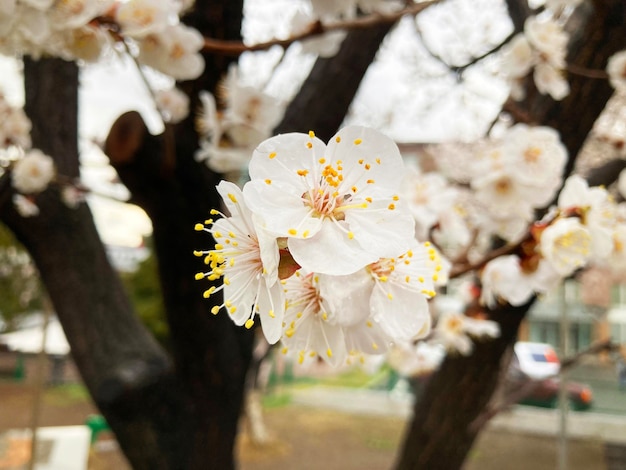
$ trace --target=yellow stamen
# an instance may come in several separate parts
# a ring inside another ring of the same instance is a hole
[[[248,319],[245,324],[245,328],[250,329],[254,324],[254,320],[250,319]]]

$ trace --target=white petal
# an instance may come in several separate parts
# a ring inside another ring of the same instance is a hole
[[[354,239],[350,239],[347,234],[339,228],[337,223],[326,220],[321,224],[321,228],[314,237],[303,239],[289,238],[288,243],[289,249],[293,257],[302,267],[311,272],[334,275],[343,275],[352,273],[379,259],[377,255],[365,251]]]
[[[326,146],[319,138],[312,138],[306,134],[296,133],[289,133],[275,136],[262,142],[254,151],[249,166],[249,173],[251,180],[279,179],[283,181],[298,181],[299,177],[297,173],[297,169],[306,169],[310,171],[319,165],[318,160],[323,157]],[[310,149],[307,144],[311,144]]]
[[[321,219],[312,217],[310,213],[310,207],[304,205],[301,196],[307,189],[303,187],[299,190],[291,186],[275,181],[268,185],[263,181],[249,181],[244,188],[244,194],[251,211],[259,216],[263,222],[263,228],[280,236],[293,236],[292,230],[296,230],[298,235],[303,236],[306,232],[309,237],[314,235],[321,227]]]
[[[285,303],[283,287],[281,283],[275,283],[270,289],[262,288],[259,294],[258,303],[262,329],[265,337],[269,344],[275,344],[281,338],[282,332],[282,326],[284,315],[284,309]]]
[[[344,276],[337,276],[319,275],[319,283],[320,293],[322,297],[327,303],[332,314],[332,320],[337,323],[343,326],[350,326],[364,321],[370,314],[370,306],[369,299],[373,288],[375,284],[370,274],[366,270],[362,269],[352,274]]]
[[[389,335],[393,340],[408,341],[424,335],[430,331],[430,315],[426,298],[421,293],[399,287],[391,284],[385,285],[388,289],[386,293],[379,289],[375,289],[372,294],[370,302],[373,317],[378,323],[385,333]],[[387,294],[392,294],[391,300]]]
[[[378,208],[375,200],[372,209],[366,209],[346,211],[345,219],[359,244],[369,253],[375,254],[377,258],[391,258],[406,252],[414,241],[415,233],[415,222],[411,214],[400,206],[393,210],[389,210],[388,207],[392,200],[382,202],[383,208]]]
[[[393,189],[399,188],[405,169],[403,160],[397,146],[393,140],[381,133],[373,129],[360,126],[349,126],[342,129],[329,141],[326,156],[334,160],[340,159],[344,162],[345,174],[349,173],[349,167],[362,159],[372,166],[368,176],[362,179],[374,178],[377,186]],[[381,163],[376,163],[378,158]]]

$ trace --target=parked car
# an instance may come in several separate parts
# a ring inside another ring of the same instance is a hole
[[[560,361],[554,349],[549,343],[517,342],[514,346],[514,355],[507,373],[507,389],[511,391],[521,386],[530,379],[540,381],[533,391],[518,403],[522,404],[552,408],[558,406],[559,380],[555,375],[560,371]],[[593,394],[589,385],[568,380],[566,386],[571,408],[575,410],[587,410],[593,405]]]

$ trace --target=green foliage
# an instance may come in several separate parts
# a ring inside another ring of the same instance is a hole
[[[132,273],[122,273],[122,279],[137,313],[143,323],[153,334],[160,343],[167,348],[169,344],[169,330],[165,314],[165,308],[163,303],[160,285],[158,277],[157,262],[156,258],[153,254],[153,250],[150,250],[150,256],[140,264],[136,272]]]
[[[30,311],[41,308],[42,298],[42,289],[37,270],[27,252],[4,225],[0,223],[0,318],[7,323],[7,329],[12,329],[17,319]]]

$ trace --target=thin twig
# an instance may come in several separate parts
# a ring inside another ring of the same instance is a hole
[[[578,363],[581,358],[586,355],[595,354],[605,351],[612,351],[618,349],[619,346],[613,343],[611,339],[607,339],[593,343],[588,348],[577,353],[563,360],[561,364],[559,373],[547,377],[542,379],[530,379],[525,382],[518,388],[506,395],[502,402],[498,405],[489,407],[482,413],[471,423],[469,428],[471,432],[476,432],[482,428],[486,423],[499,413],[506,410],[533,392],[542,383],[546,380],[557,378],[559,374],[571,368]]]
[[[479,261],[475,263],[465,263],[455,266],[451,269],[449,277],[452,279],[460,276],[468,272],[480,269],[490,261],[500,256],[511,254],[517,250],[521,245],[523,243],[528,240],[528,236],[516,244],[510,244],[494,250],[490,252],[483,258]]]
[[[321,35],[328,32],[335,31],[344,31],[370,28],[379,25],[388,24],[392,24],[396,22],[406,15],[415,15],[429,7],[440,2],[442,0],[433,0],[409,6],[390,14],[374,13],[351,20],[339,21],[327,24],[317,21],[313,22],[302,32],[291,36],[285,39],[276,39],[251,45],[247,45],[240,41],[224,40],[220,40],[212,38],[205,38],[203,51],[216,54],[237,56],[247,51],[257,51],[266,50],[276,45],[286,47],[295,42]]]
[[[598,69],[591,69],[574,64],[568,64],[566,69],[569,73],[587,78],[596,79],[600,79],[605,80],[609,78],[608,72]]]

